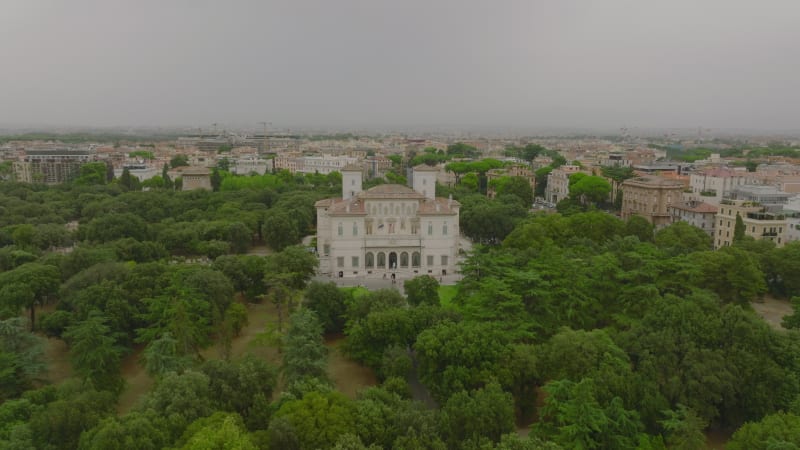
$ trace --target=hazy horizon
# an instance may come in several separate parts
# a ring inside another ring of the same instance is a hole
[[[769,0],[761,2],[707,0],[701,3],[684,0],[656,3],[631,0],[579,1],[353,1],[194,1],[6,0],[0,10],[0,51],[6,63],[0,73],[0,127],[198,127],[225,126],[258,129],[262,121],[273,123],[272,128],[464,128],[535,129],[704,128],[733,130],[800,131],[794,105],[800,103],[800,84],[797,80],[800,4],[786,0]]]

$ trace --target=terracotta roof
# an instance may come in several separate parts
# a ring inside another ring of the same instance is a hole
[[[416,198],[423,198],[423,195],[406,186],[395,184],[382,184],[369,189],[358,194],[358,197],[368,199],[379,199],[384,198],[388,199],[405,198],[411,199]]]
[[[364,207],[364,202],[356,198],[347,200],[339,199],[330,199],[333,200],[329,207],[328,214],[335,215],[362,215],[366,214]]]
[[[701,213],[718,213],[718,207],[704,202],[686,202],[682,203],[670,205],[674,208],[692,212]]]
[[[427,199],[421,202],[418,212],[418,215],[432,215],[451,214],[455,214],[455,207],[459,207],[460,205],[459,201],[437,197],[435,200]]]
[[[358,194],[353,198],[346,200],[339,198],[330,198],[317,201],[315,207],[327,207],[330,215],[366,215],[364,199],[411,199],[419,201],[418,215],[450,215],[455,214],[455,208],[460,206],[459,201],[438,197],[434,200],[429,199],[405,186],[393,184],[386,184],[374,187]]]

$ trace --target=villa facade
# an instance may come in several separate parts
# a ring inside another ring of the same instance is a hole
[[[413,169],[412,188],[396,184],[382,184],[362,192],[362,169],[358,167],[347,167],[342,170],[343,190],[341,198],[331,198],[319,201],[315,205],[317,212],[317,251],[320,261],[320,272],[335,277],[411,277],[418,274],[445,275],[456,272],[459,249],[459,202],[435,196],[436,169],[419,166]]]

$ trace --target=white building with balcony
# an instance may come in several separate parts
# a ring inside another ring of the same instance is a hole
[[[726,168],[716,168],[690,174],[690,182],[691,194],[685,196],[689,200],[704,202],[718,207],[723,198],[729,194],[732,190],[739,186],[747,184],[751,181],[752,175],[742,168],[742,170],[737,170]]]
[[[362,167],[348,166],[342,170],[343,190],[341,198],[332,198],[319,201],[315,204],[317,211],[317,250],[320,261],[320,272],[335,277],[412,277],[419,274],[445,275],[456,273],[460,242],[459,223],[459,202],[435,196],[436,171],[420,165],[413,170],[413,188],[396,184],[382,184],[362,192]]]

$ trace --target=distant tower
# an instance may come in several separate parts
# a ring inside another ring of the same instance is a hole
[[[348,165],[341,170],[342,176],[342,199],[347,200],[352,198],[362,191],[362,170],[360,167],[352,165]]]
[[[424,195],[428,199],[435,199],[436,193],[435,191],[438,169],[423,164],[414,167],[412,176],[413,180],[413,190]]]

